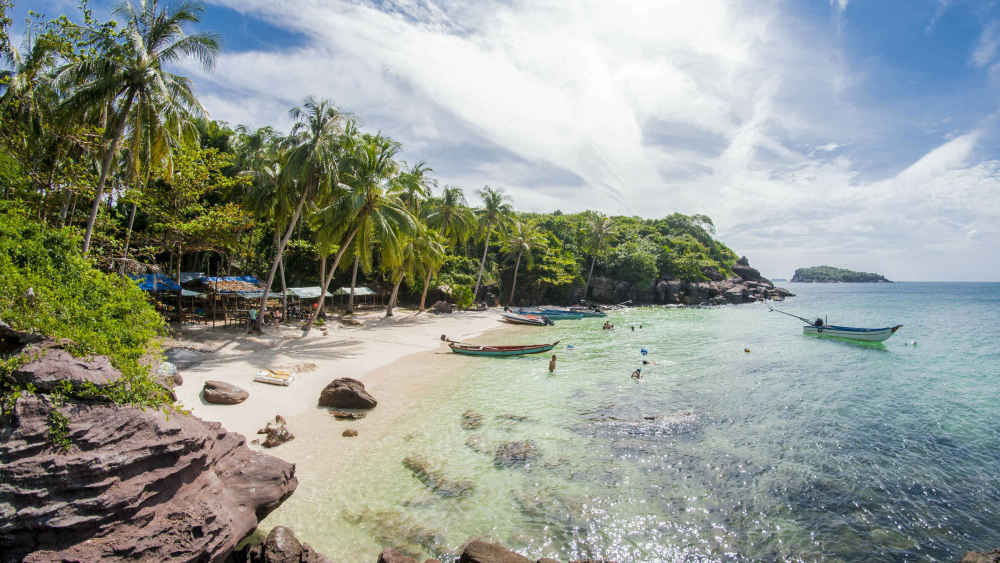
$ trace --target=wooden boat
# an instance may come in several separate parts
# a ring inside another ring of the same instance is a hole
[[[521,308],[512,310],[516,313],[524,315],[542,316],[554,320],[575,320],[583,318],[584,315],[580,313],[567,310],[551,309],[532,309]]]
[[[553,324],[552,320],[540,315],[524,315],[515,313],[505,312],[500,315],[504,321],[514,324],[519,324],[539,326],[544,326]]]
[[[862,328],[848,327],[833,325],[808,325],[803,327],[803,333],[809,335],[834,337],[871,342],[881,342],[886,340],[894,334],[903,325],[897,325],[892,327],[878,328]]]
[[[808,335],[834,337],[869,342],[881,342],[886,340],[894,334],[902,325],[880,328],[861,328],[831,325],[826,324],[822,319],[811,320],[769,306],[770,311],[777,312],[798,319],[804,323],[803,333]]]
[[[538,353],[547,352],[553,349],[560,341],[549,344],[513,346],[496,346],[465,344],[458,342],[450,342],[449,346],[453,353],[475,356],[492,356],[496,357],[511,356],[515,356]]]

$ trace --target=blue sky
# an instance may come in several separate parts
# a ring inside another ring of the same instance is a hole
[[[1000,9],[995,2],[950,0],[656,1],[621,4],[591,0],[567,2],[388,0],[384,2],[217,0],[207,4],[201,29],[220,34],[224,46],[214,72],[183,64],[211,116],[234,123],[288,127],[287,109],[310,94],[329,98],[361,119],[364,128],[384,131],[404,143],[403,159],[428,162],[440,182],[465,187],[469,195],[485,184],[506,188],[520,209],[577,211],[587,208],[653,217],[676,211],[707,214],[717,221],[719,237],[771,277],[788,277],[796,266],[828,264],[882,273],[900,280],[1000,280],[1000,126]],[[51,15],[75,10],[72,5],[40,2],[40,9]]]

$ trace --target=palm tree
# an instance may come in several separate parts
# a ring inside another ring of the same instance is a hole
[[[588,294],[595,263],[598,256],[602,256],[607,250],[610,236],[612,232],[612,224],[611,219],[599,213],[588,213],[586,219],[586,224],[588,231],[586,245],[588,251],[591,255],[591,262],[583,296],[586,300]]]
[[[427,224],[442,234],[446,242],[456,248],[468,239],[473,232],[476,224],[474,214],[468,206],[462,189],[455,186],[446,186],[440,197],[431,200],[425,215]]]
[[[512,305],[516,288],[519,266],[523,255],[527,254],[529,266],[531,264],[532,250],[544,243],[544,238],[535,225],[529,222],[515,221],[510,229],[505,235],[502,245],[503,251],[510,256],[516,256],[512,285],[507,305]]]
[[[285,162],[279,176],[279,198],[297,202],[288,220],[284,235],[278,242],[278,247],[269,271],[260,304],[260,311],[264,312],[270,288],[283,257],[283,253],[308,202],[333,196],[337,176],[338,144],[342,129],[343,114],[327,100],[317,100],[309,96],[301,107],[292,108],[288,113],[295,121],[290,135],[284,140],[282,148],[287,151]],[[260,321],[263,315],[258,315],[258,330]]]
[[[486,185],[479,193],[484,203],[484,208],[479,211],[479,220],[484,237],[484,248],[478,272],[476,285],[473,294],[473,302],[476,300],[484,271],[486,258],[492,231],[497,226],[506,221],[512,211],[508,196],[501,191]]]
[[[447,255],[444,238],[440,233],[425,227],[414,241],[413,248],[413,253],[415,260],[415,269],[417,273],[423,272],[424,276],[422,292],[419,307],[420,312],[425,311],[426,300],[431,280],[444,263]]]
[[[401,263],[406,241],[416,226],[415,219],[402,202],[398,183],[393,181],[398,172],[398,164],[392,159],[399,152],[399,144],[382,135],[358,135],[346,141],[345,160],[342,173],[344,189],[332,204],[318,211],[313,221],[320,246],[328,248],[336,244],[339,248],[324,280],[318,307],[302,330],[309,331],[324,303],[326,292],[340,261],[359,233],[371,239],[359,241],[356,247],[364,260],[367,252],[377,245],[384,264]]]
[[[183,28],[185,24],[198,24],[201,7],[186,3],[169,10],[159,10],[156,0],[141,3],[138,13],[127,0],[118,8],[127,18],[121,41],[115,41],[109,36],[98,37],[101,49],[98,56],[72,61],[58,71],[57,83],[68,88],[71,94],[64,105],[70,113],[82,115],[89,111],[106,111],[106,126],[103,139],[100,169],[94,201],[88,221],[83,243],[83,253],[87,253],[106,184],[127,125],[143,127],[150,115],[164,116],[164,121],[176,118],[184,120],[204,115],[204,110],[193,94],[189,80],[166,70],[166,66],[186,56],[193,56],[207,68],[213,67],[218,47],[215,37],[207,34],[186,35]],[[130,120],[130,113],[135,109],[138,113]]]

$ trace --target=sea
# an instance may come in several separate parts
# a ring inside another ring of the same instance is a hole
[[[347,478],[332,476],[329,484],[280,516],[317,548],[340,561],[374,561],[381,547],[393,546],[419,557],[448,557],[469,537],[488,537],[532,558],[597,559],[621,562],[696,561],[958,561],[966,551],[1000,546],[1000,283],[795,284],[782,284],[797,295],[783,301],[700,308],[638,307],[612,313],[606,318],[559,321],[553,327],[511,328],[482,338],[507,343],[558,342],[556,371],[547,370],[551,354],[501,359],[438,354],[434,359],[450,376],[416,401],[404,429],[373,445]],[[888,342],[873,345],[804,335],[799,320],[768,310],[772,307],[832,324],[865,327],[904,325]],[[510,460],[497,451],[521,454]]]

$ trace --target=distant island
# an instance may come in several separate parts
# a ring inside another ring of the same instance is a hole
[[[807,283],[869,283],[880,282],[893,283],[881,275],[876,273],[858,272],[846,269],[829,266],[815,266],[817,267],[801,268],[797,268],[790,282]]]
[[[789,280],[785,278],[774,278],[770,281],[775,282],[786,282]]]

